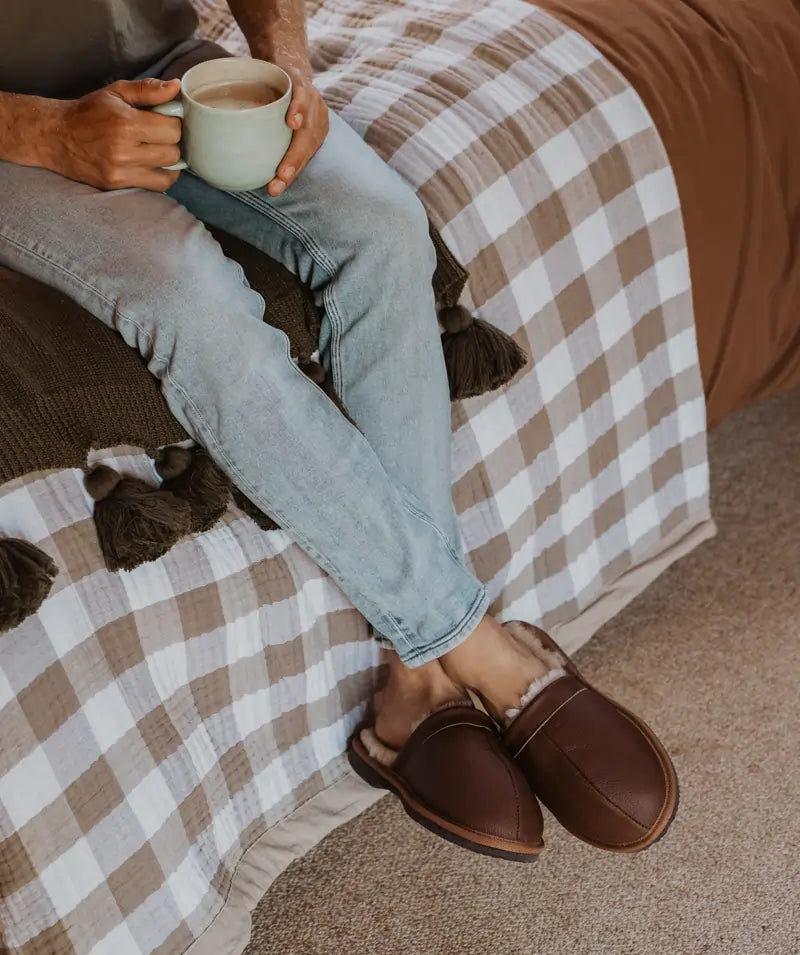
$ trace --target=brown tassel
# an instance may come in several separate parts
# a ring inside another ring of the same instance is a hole
[[[303,373],[311,380],[321,386],[325,381],[325,373],[324,369],[320,363],[314,360],[300,358],[298,361],[298,366]]]
[[[55,562],[39,548],[23,540],[12,538],[0,539],[0,633],[18,626],[26,618],[37,611],[49,593],[58,571]]]
[[[269,516],[263,512],[244,495],[238,488],[234,487],[233,492],[233,498],[236,505],[260,527],[263,531],[271,531],[280,529],[278,524]]]
[[[215,525],[226,511],[230,498],[230,482],[203,448],[187,449],[176,445],[160,449],[155,456],[155,468],[163,480],[161,488],[188,502],[191,509],[191,532],[198,533],[208,530]]]
[[[439,313],[439,319],[445,330],[441,337],[452,400],[476,396],[496,389],[510,381],[527,363],[527,355],[509,335],[485,321],[474,318],[467,308],[459,305],[442,309]]]
[[[109,570],[131,570],[143,563],[161,558],[178,540],[190,532],[192,516],[190,504],[170,492],[156,488],[135,477],[123,477],[108,465],[97,465],[85,476],[86,491],[95,499],[94,518],[101,548]]]

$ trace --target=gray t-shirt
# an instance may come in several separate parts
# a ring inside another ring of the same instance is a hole
[[[193,34],[197,27],[197,17],[190,0],[0,0],[0,91],[55,97],[78,96],[118,79],[132,78],[166,55],[170,50]]]

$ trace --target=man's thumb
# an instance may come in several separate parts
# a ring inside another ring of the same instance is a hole
[[[156,78],[146,78],[141,80],[127,81],[117,81],[109,87],[127,103],[132,106],[152,106],[164,103],[175,98],[180,90],[180,80],[163,81]]]

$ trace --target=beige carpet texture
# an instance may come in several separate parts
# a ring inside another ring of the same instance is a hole
[[[575,656],[588,678],[641,714],[659,732],[674,758],[681,782],[681,802],[676,820],[662,842],[635,857],[607,854],[579,843],[545,814],[546,849],[537,864],[527,866],[484,858],[445,843],[409,820],[391,795],[332,834],[279,878],[255,911],[249,955],[583,955],[800,955],[800,390],[735,415],[711,435],[712,503],[720,534],[672,567]]]

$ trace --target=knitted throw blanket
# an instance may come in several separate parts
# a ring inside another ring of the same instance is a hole
[[[193,454],[180,448],[157,451],[188,438],[169,410],[156,382],[137,353],[116,334],[63,295],[9,270],[0,269],[0,484],[34,471],[85,467],[89,449],[127,445],[151,449],[164,482],[156,488],[101,467],[88,474],[85,485],[95,500],[95,519],[108,569],[129,569],[160,556],[183,535],[210,527],[225,511],[230,494],[265,530],[277,526],[230,485],[204,452]],[[457,304],[467,277],[432,227],[438,262],[433,282],[443,332],[442,340],[453,399],[476,395],[506,383],[525,363],[525,354],[507,335],[477,319]],[[311,379],[332,394],[320,365],[311,359],[317,348],[320,316],[308,290],[285,268],[243,242],[223,232],[212,230],[227,254],[240,262],[250,283],[266,300],[265,320],[288,334],[292,355]],[[57,570],[48,557],[30,543],[3,538],[0,527],[0,633],[36,610],[46,595]]]

